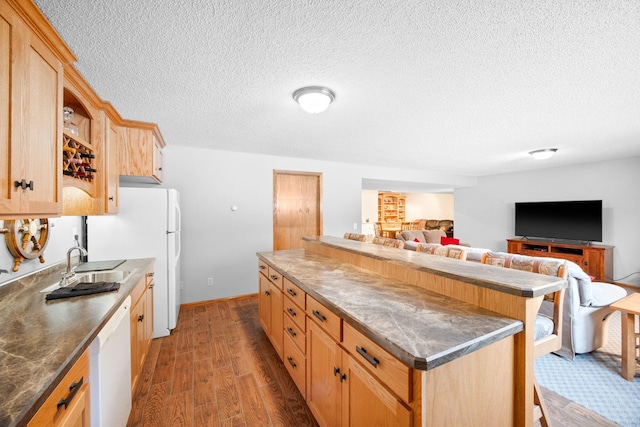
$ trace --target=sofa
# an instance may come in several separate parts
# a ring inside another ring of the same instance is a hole
[[[566,261],[568,286],[565,292],[562,313],[562,340],[561,348],[553,352],[567,359],[573,360],[576,354],[588,353],[602,347],[607,343],[609,320],[614,311],[609,305],[627,295],[626,289],[613,284],[592,281],[590,277],[576,264],[570,261]],[[449,245],[449,247],[462,249],[467,252],[466,262],[481,262],[484,253],[492,253],[489,249],[456,245]],[[550,318],[553,314],[553,301],[543,300],[539,313]],[[530,257],[522,255],[516,255],[521,258],[545,260],[549,258],[541,257]],[[418,243],[425,246],[440,246],[437,242],[431,243]],[[515,255],[497,252],[492,254],[507,256]]]
[[[435,219],[418,219],[413,222],[418,224],[417,229],[434,230],[441,230],[445,232],[448,237],[453,237],[453,220],[445,219],[441,220]]]
[[[406,249],[415,251],[418,244],[423,243],[435,243],[439,244],[441,241],[441,237],[447,237],[445,232],[436,228],[435,230],[406,230],[396,233],[396,239],[404,242],[404,248]]]

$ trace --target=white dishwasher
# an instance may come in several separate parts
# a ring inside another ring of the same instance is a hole
[[[130,318],[131,299],[130,295],[113,315],[94,340],[89,347],[90,361],[90,396],[91,426],[96,427],[125,427],[127,422],[132,405],[131,386]]]

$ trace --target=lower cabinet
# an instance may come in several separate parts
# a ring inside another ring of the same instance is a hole
[[[284,342],[282,309],[283,311],[283,295],[279,285],[275,284],[269,279],[262,274],[259,274],[259,285],[260,289],[259,300],[259,317],[263,329],[269,338],[280,359],[283,359],[283,348]]]
[[[130,313],[131,367],[131,382],[132,392],[134,391],[143,367],[149,348],[153,334],[153,272],[147,272],[134,289],[131,294],[132,298],[132,307]]]
[[[89,358],[88,351],[85,351],[34,416],[27,425],[29,427],[86,427],[90,426],[89,395]]]
[[[259,268],[259,316],[261,324],[319,425],[328,427],[343,426],[412,426],[414,414],[408,404],[412,398],[412,370],[386,351],[347,324],[343,324],[342,319],[293,283],[286,277],[273,273],[273,269],[261,261]]]

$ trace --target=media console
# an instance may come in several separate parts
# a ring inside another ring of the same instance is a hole
[[[613,282],[613,252],[614,246],[606,245],[584,245],[543,241],[537,241],[516,238],[512,239],[507,239],[509,253],[533,256],[559,258],[574,262],[580,266],[586,274],[594,277],[593,281],[608,282]]]

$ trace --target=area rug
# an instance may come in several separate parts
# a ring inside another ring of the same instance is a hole
[[[596,351],[586,354],[577,355],[573,362],[552,354],[547,355],[536,360],[535,365],[536,377],[540,385],[624,427],[640,427],[640,377],[637,373],[633,382],[627,381],[621,377],[621,339],[620,312],[615,312],[609,322],[609,340],[607,345]]]

